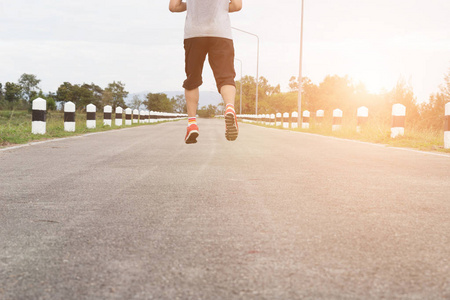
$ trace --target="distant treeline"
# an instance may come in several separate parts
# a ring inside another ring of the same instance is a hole
[[[369,108],[369,116],[382,122],[389,123],[391,120],[392,104],[399,103],[406,106],[408,124],[423,128],[442,129],[445,119],[445,104],[450,101],[450,71],[445,77],[439,92],[431,95],[428,102],[418,104],[411,87],[403,80],[399,80],[396,86],[390,91],[382,92],[378,94],[369,93],[363,84],[354,84],[348,76],[341,77],[336,75],[332,76],[326,76],[322,82],[317,85],[305,77],[302,81],[302,111],[307,110],[314,116],[315,112],[320,109],[325,110],[325,117],[331,119],[333,110],[337,108],[343,111],[344,116],[356,117],[358,107],[365,106]],[[271,86],[264,77],[259,77],[258,114],[267,114],[298,111],[298,78],[292,77],[289,83],[290,91],[284,93],[280,91],[280,86]],[[255,114],[255,103],[256,83],[254,77],[246,76],[242,78],[242,114]],[[240,94],[241,82],[237,80],[236,85],[237,90],[236,97],[236,111],[240,113]]]
[[[318,85],[305,77],[302,81],[302,110],[307,110],[313,114],[320,109],[325,110],[325,117],[331,118],[332,111],[337,108],[341,109],[345,116],[355,116],[358,107],[365,106],[369,108],[369,114],[371,118],[377,118],[381,122],[390,122],[392,105],[397,102],[406,106],[408,124],[414,124],[419,128],[441,129],[444,122],[445,103],[450,102],[450,70],[445,77],[439,91],[431,95],[428,102],[418,104],[411,87],[403,80],[399,80],[397,84],[392,90],[375,94],[368,92],[363,84],[354,84],[348,76],[327,76]],[[93,83],[74,84],[67,82],[62,83],[55,93],[45,93],[38,87],[41,80],[32,74],[23,74],[16,83],[12,82],[0,83],[0,109],[30,109],[32,100],[39,97],[46,99],[48,109],[53,110],[63,106],[59,105],[69,101],[74,102],[78,110],[84,110],[86,106],[91,103],[101,109],[106,105],[126,107],[138,109],[144,107],[148,110],[181,113],[186,113],[186,108],[184,95],[179,95],[170,99],[163,93],[149,93],[144,97],[134,96],[130,103],[125,103],[125,99],[129,93],[125,88],[125,84],[119,81],[110,83],[104,89]],[[258,94],[258,114],[292,112],[297,110],[298,88],[298,78],[292,77],[289,83],[290,91],[281,93],[280,85],[271,86],[266,78],[260,76]],[[242,89],[242,114],[255,114],[256,83],[255,78],[250,76],[244,76],[241,81],[236,81],[236,111],[240,113],[240,89]],[[200,108],[198,112],[200,116],[210,117],[219,112],[223,109],[223,102],[216,107],[212,105]]]
[[[44,93],[39,87],[40,80],[33,74],[23,74],[17,82],[6,82],[4,86],[1,82],[0,85],[0,110],[31,110],[31,101],[39,97],[47,100],[47,110],[53,110],[64,107],[62,104],[70,101],[75,103],[77,110],[84,110],[88,104],[95,104],[98,110],[107,105],[111,105],[114,109],[119,106],[123,108],[129,107],[135,109],[146,108],[149,110],[165,112],[186,113],[184,95],[177,96],[169,99],[167,95],[162,93],[149,93],[143,98],[135,95],[129,104],[124,102],[129,93],[125,88],[125,84],[120,81],[109,83],[107,87],[103,88],[93,83],[89,84],[73,84],[69,82],[62,83],[55,92]]]

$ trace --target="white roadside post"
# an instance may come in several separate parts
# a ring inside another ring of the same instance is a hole
[[[96,106],[92,104],[88,104],[86,108],[87,114],[87,118],[86,125],[88,129],[95,129],[96,127]]]
[[[446,149],[450,149],[450,102],[447,102],[445,106],[445,119],[444,138],[444,148]]]
[[[143,110],[141,110],[140,113],[139,123],[144,123],[145,121],[145,111]]]
[[[118,126],[122,126],[123,122],[122,118],[123,110],[121,107],[117,107],[115,111],[116,115],[115,113],[115,125]]]
[[[324,116],[324,110],[317,110],[316,115],[316,122],[318,126],[321,126],[323,122]]]
[[[393,105],[392,114],[392,123],[391,134],[391,138],[395,138],[400,135],[403,136],[404,134],[405,121],[406,113],[406,107],[403,105],[398,103]]]
[[[132,110],[130,108],[126,108],[125,111],[125,125],[128,126],[132,125]]]
[[[290,113],[287,112],[283,113],[283,128],[284,128],[288,129],[289,127],[289,114]]]
[[[46,132],[46,114],[47,102],[46,100],[41,98],[36,98],[32,103],[32,134],[45,134]]]
[[[357,108],[357,132],[360,133],[361,131],[361,126],[362,126],[367,122],[368,118],[368,108],[364,106]]]
[[[335,109],[333,112],[333,118],[332,131],[336,131],[341,130],[342,126],[342,120],[343,114],[342,110],[338,109]]]
[[[298,128],[298,113],[299,112],[295,111],[291,113],[291,128]]]
[[[303,113],[302,125],[302,129],[309,129],[310,127],[309,121],[310,119],[310,112],[307,110],[306,109]]]
[[[281,126],[282,124],[282,117],[281,113],[277,113],[276,116],[276,126]]]
[[[269,114],[265,114],[264,116],[265,124],[266,126],[270,125],[270,115]]]
[[[75,132],[76,127],[75,118],[75,113],[76,107],[74,103],[69,101],[64,104],[64,131],[69,132]]]
[[[271,126],[275,126],[275,114],[271,114],[270,117],[271,121],[270,124]]]
[[[155,123],[156,121],[156,116],[154,111],[150,111],[150,123]]]
[[[104,107],[104,116],[103,125],[106,126],[111,126],[112,124],[112,106],[108,105]]]
[[[132,115],[133,122],[131,123],[138,123],[139,117],[139,110],[135,109],[133,111],[133,117]]]

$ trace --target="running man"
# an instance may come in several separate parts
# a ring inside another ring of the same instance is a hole
[[[196,143],[199,131],[196,121],[197,108],[199,99],[199,86],[203,83],[202,78],[203,65],[207,55],[212,70],[215,78],[217,87],[226,105],[225,116],[226,131],[225,135],[227,140],[234,141],[238,135],[238,127],[234,104],[236,91],[234,79],[236,75],[234,67],[234,50],[229,13],[241,10],[242,6],[242,0],[185,0],[170,0],[169,7],[170,12],[182,12],[187,11],[184,36],[185,64],[186,79],[184,85],[188,117],[188,125],[185,140],[187,144]]]

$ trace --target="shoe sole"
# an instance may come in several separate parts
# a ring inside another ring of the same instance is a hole
[[[225,135],[227,140],[232,141],[236,140],[238,136],[238,130],[236,126],[236,122],[234,114],[230,113],[225,114],[226,131]]]
[[[199,132],[195,130],[192,130],[189,134],[185,141],[186,144],[190,144],[197,143],[197,140],[196,140],[199,135]]]

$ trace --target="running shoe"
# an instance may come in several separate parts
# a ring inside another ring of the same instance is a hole
[[[185,139],[185,143],[188,144],[192,144],[197,142],[197,138],[199,135],[199,130],[197,125],[195,124],[191,124],[191,125],[187,127],[187,131]]]
[[[236,114],[234,110],[232,109],[227,109],[225,113],[225,117],[226,129],[225,136],[228,141],[233,141],[237,139],[239,130],[238,128],[238,124]]]

